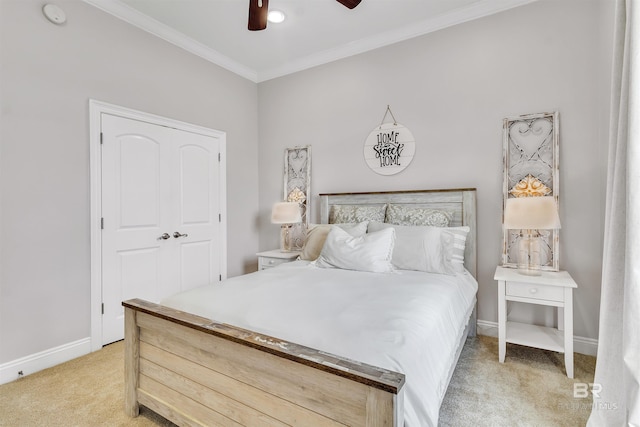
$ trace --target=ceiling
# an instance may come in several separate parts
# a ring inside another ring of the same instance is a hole
[[[288,18],[281,24],[269,23],[266,30],[253,32],[247,30],[249,0],[83,0],[182,48],[255,82],[264,81],[414,37],[531,2],[536,0],[362,0],[359,6],[351,10],[332,0],[269,0],[269,8],[281,10]]]

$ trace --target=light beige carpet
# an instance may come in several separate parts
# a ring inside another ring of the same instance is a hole
[[[124,414],[124,364],[123,360],[124,348],[123,341],[106,346],[101,350],[0,386],[0,426],[22,427],[37,426],[55,427],[134,426],[174,426],[150,410],[141,410],[141,416],[133,419]]]
[[[575,354],[575,380],[568,379],[564,373],[563,355],[509,344],[505,364],[497,362],[497,339],[482,336],[468,339],[441,408],[440,426],[584,426],[592,405],[589,399],[573,399],[573,384],[577,382],[592,382],[596,358]],[[123,345],[120,341],[94,353],[0,386],[0,426],[24,427],[35,426],[173,426],[169,422],[142,407],[140,416],[134,419],[128,418],[123,411]]]
[[[478,338],[468,338],[441,407],[440,426],[499,426],[572,427],[585,426],[591,410],[592,398],[574,398],[574,383],[593,383],[596,357],[574,353],[574,380],[566,376],[564,366],[564,354],[521,346],[508,344],[505,364],[498,363],[498,339],[479,335]]]

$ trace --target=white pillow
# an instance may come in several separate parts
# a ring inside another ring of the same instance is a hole
[[[327,237],[319,257],[315,262],[315,266],[326,268],[334,267],[352,270],[374,272],[393,272],[393,267],[391,261],[395,238],[395,230],[391,229],[382,230],[376,233],[369,233],[356,238],[340,228],[333,227]]]
[[[442,274],[455,275],[456,271],[452,264],[451,259],[454,237],[452,233],[444,232],[445,228],[426,226],[405,226],[374,222],[369,222],[368,230],[375,233],[387,229],[394,229],[396,236],[392,259],[392,263],[397,269],[414,270]]]
[[[367,230],[367,222],[363,222],[359,223],[331,224],[310,224],[306,236],[300,257],[300,259],[313,261],[317,259],[322,249],[329,231],[333,227],[339,227],[346,231],[353,236],[360,236],[365,234]]]
[[[443,229],[443,232],[453,234],[453,245],[451,249],[451,256],[450,261],[455,271],[459,273],[465,273],[464,260],[464,256],[467,236],[470,231],[470,227],[466,226],[462,226],[458,227],[448,227]]]

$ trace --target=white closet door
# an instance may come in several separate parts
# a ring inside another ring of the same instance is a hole
[[[174,213],[175,227],[171,234],[177,249],[174,256],[179,258],[177,266],[179,275],[176,279],[181,291],[220,280],[220,267],[219,262],[221,255],[219,251],[220,229],[219,176],[218,145],[213,138],[190,133],[174,131],[173,145],[176,158],[172,165],[178,169],[171,175],[176,177],[175,185],[178,202],[171,205],[178,210]]]
[[[220,265],[216,242],[220,235],[218,182],[219,178],[218,141],[214,138],[120,117],[102,114],[102,215],[104,223],[102,233],[102,251],[103,345],[123,338],[123,309],[120,302],[132,298],[140,298],[155,302],[178,291],[209,283],[219,277]]]

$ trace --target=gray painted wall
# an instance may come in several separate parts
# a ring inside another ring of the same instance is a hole
[[[580,286],[575,294],[575,335],[597,339],[606,169],[610,69],[612,45],[612,1],[542,0],[542,1],[315,68],[259,84],[260,184],[260,250],[278,247],[278,228],[268,223],[271,204],[282,197],[283,150],[287,147],[312,144],[312,219],[318,221],[317,193],[327,192],[399,190],[457,187],[478,188],[479,248],[479,319],[497,322],[497,287],[492,274],[501,260],[502,156],[502,119],[508,116],[554,110],[560,111],[560,154],[561,268],[569,271]],[[389,103],[398,122],[408,127],[416,138],[416,153],[411,165],[396,176],[380,176],[369,170],[362,157],[363,140],[380,122]],[[552,309],[518,306],[513,315],[546,324],[554,320]]]
[[[547,0],[305,71],[256,85],[135,28],[80,1],[57,1],[69,18],[64,27],[53,26],[41,15],[39,0],[0,0],[0,364],[90,336],[88,102],[91,98],[227,132],[228,274],[232,276],[256,270],[255,251],[278,246],[278,228],[268,222],[271,204],[282,197],[283,149],[311,143],[313,152],[312,194],[325,192],[412,189],[474,186],[478,188],[479,233],[479,319],[497,321],[496,288],[491,275],[500,258],[501,160],[501,121],[504,116],[558,109],[561,115],[561,267],[570,271],[580,285],[575,297],[576,334],[597,339],[604,201],[612,4],[609,0]],[[370,172],[362,159],[362,145],[369,132],[379,123],[388,103],[399,121],[410,128],[417,140],[416,156],[411,166],[397,176],[383,177]],[[549,312],[524,314],[549,322]],[[313,218],[318,218],[316,197]]]
[[[41,13],[42,0],[0,0],[1,143],[0,148],[0,364],[90,336],[89,127],[88,103],[91,98],[227,132],[228,275],[238,275],[255,269],[258,237],[255,221],[258,199],[257,85],[178,48],[80,1],[56,1],[66,12],[68,20],[62,27],[49,23]]]

